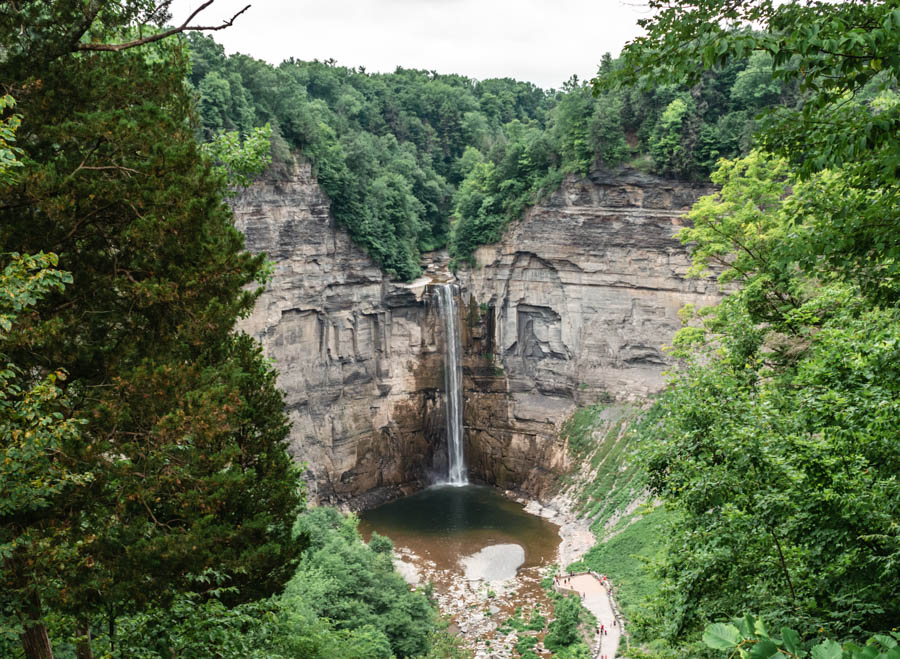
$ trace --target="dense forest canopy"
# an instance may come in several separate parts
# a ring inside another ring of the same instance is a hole
[[[372,74],[326,62],[286,61],[276,67],[244,55],[225,56],[222,48],[210,38],[192,34],[190,42],[192,65],[190,80],[197,92],[203,140],[227,130],[247,135],[254,126],[272,125],[274,158],[287,161],[297,151],[312,162],[319,182],[330,197],[334,216],[386,271],[407,280],[419,274],[419,254],[447,244],[454,189],[464,175],[465,149],[475,146],[483,153],[499,147],[503,126],[514,121],[543,125],[553,98],[531,84],[505,79],[477,82],[460,76],[401,69],[392,74]]]

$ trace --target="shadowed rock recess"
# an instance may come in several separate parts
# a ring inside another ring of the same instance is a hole
[[[661,349],[681,325],[677,313],[684,304],[713,305],[719,297],[713,280],[684,278],[690,262],[685,248],[672,237],[686,211],[704,189],[627,171],[615,175],[597,171],[588,179],[569,178],[558,191],[508,228],[501,242],[476,251],[477,267],[458,272],[461,287],[460,326],[463,331],[466,457],[470,478],[540,498],[547,495],[556,475],[568,468],[566,451],[557,431],[576,405],[611,399],[639,399],[662,388],[666,359]],[[391,281],[330,217],[329,202],[304,162],[276,168],[234,201],[236,221],[251,251],[268,253],[275,272],[251,315],[238,326],[261,341],[267,356],[275,360],[293,427],[289,446],[296,459],[306,464],[310,499],[361,509],[425,486],[447,470],[442,401],[441,330],[436,308],[429,301],[427,277],[408,284]]]

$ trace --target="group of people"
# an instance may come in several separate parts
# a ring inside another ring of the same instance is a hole
[[[573,575],[571,571],[563,575],[554,575],[554,583],[557,585],[568,585]]]
[[[609,583],[606,575],[597,573],[592,570],[589,570],[585,573],[574,573],[570,571],[562,575],[554,575],[554,584],[559,585],[568,585],[570,582],[572,577],[581,574],[588,574],[598,579],[605,588],[609,589]]]
[[[578,575],[570,571],[566,573],[554,576],[554,584],[558,586],[569,586],[571,582],[572,577]],[[589,569],[587,573],[594,577],[609,591],[610,587],[608,579],[605,574],[599,574]],[[601,636],[608,636],[609,630],[604,624],[598,624],[597,633]],[[618,627],[617,619],[613,618],[613,627]],[[600,655],[599,659],[609,659],[609,655]],[[585,594],[581,593],[581,599],[585,600]]]
[[[598,634],[602,636],[608,635],[608,629],[602,623],[598,627]],[[599,659],[609,659],[609,655],[603,654],[605,655],[600,655]],[[617,626],[617,621],[614,617],[613,622],[613,626]]]
[[[608,589],[609,587],[607,578],[605,574],[598,574],[592,570],[588,570],[589,574],[600,580],[601,584]]]

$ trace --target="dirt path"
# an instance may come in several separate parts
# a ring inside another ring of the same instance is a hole
[[[596,616],[598,627],[595,641],[596,652],[593,656],[598,658],[609,659],[615,659],[620,639],[621,628],[617,622],[606,586],[601,583],[600,578],[592,574],[581,574],[571,577],[560,577],[557,586],[558,590],[570,590],[582,595],[584,606]],[[601,624],[606,632],[602,635],[598,635]]]

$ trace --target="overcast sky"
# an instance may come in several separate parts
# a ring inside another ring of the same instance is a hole
[[[583,79],[592,77],[604,51],[617,55],[626,42],[640,33],[636,20],[649,14],[641,0],[218,0],[196,19],[206,26],[228,18],[251,1],[253,6],[228,29],[211,34],[230,53],[241,52],[276,64],[289,57],[306,60],[334,58],[339,64],[352,67],[363,65],[368,71],[390,72],[399,66],[463,74],[473,78],[508,77],[530,81],[544,88],[558,87],[574,73]],[[199,0],[174,0],[172,21],[179,23],[203,2]]]

